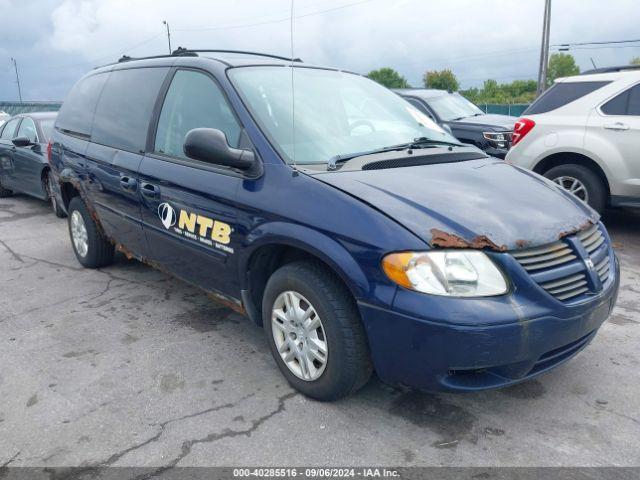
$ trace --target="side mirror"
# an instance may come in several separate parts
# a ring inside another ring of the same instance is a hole
[[[225,133],[217,129],[209,128],[197,128],[191,130],[187,133],[183,147],[184,152],[186,156],[195,160],[238,169],[246,171],[252,169],[256,163],[256,159],[253,151],[232,148],[228,144]]]
[[[441,124],[441,127],[448,133],[452,135],[453,135],[453,133],[451,127],[447,124]]]
[[[29,138],[25,137],[17,137],[12,140],[12,143],[17,147],[25,147],[29,146],[33,144]]]

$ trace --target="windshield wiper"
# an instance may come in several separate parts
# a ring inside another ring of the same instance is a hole
[[[394,151],[423,148],[427,146],[438,145],[443,145],[451,147],[455,146],[457,147],[464,146],[463,144],[450,142],[442,140],[430,139],[425,137],[414,138],[413,142],[383,147],[366,151],[350,153],[348,154],[336,155],[330,158],[327,165],[328,170],[335,170],[338,163],[343,163],[354,158],[369,155]]]

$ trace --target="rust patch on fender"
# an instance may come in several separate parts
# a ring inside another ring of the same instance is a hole
[[[485,235],[479,235],[468,241],[456,235],[434,228],[430,231],[432,235],[431,245],[444,248],[459,248],[482,249],[488,248],[489,249],[502,252],[507,250],[507,246],[503,245],[499,246]]]

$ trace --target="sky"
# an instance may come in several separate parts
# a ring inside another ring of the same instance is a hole
[[[492,78],[502,82],[537,77],[544,0],[293,0],[293,30],[290,23],[291,0],[0,0],[0,101],[18,100],[18,91],[11,57],[17,61],[24,100],[63,100],[75,81],[92,68],[115,61],[122,55],[143,56],[167,53],[169,48],[163,19],[170,24],[172,47],[207,48],[250,50],[287,55],[291,54],[293,33],[293,53],[308,63],[331,66],[362,73],[385,66],[396,68],[413,86],[420,86],[425,70],[452,68],[463,88],[481,85],[485,79]],[[552,0],[551,44],[640,39],[640,6],[637,0]],[[632,57],[640,56],[640,41],[622,48],[602,48],[584,47],[571,51],[582,70],[592,68],[591,59],[599,66],[627,64]]]

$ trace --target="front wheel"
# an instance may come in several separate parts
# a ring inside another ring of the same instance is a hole
[[[362,387],[371,376],[372,368],[366,335],[353,297],[337,278],[323,265],[310,262],[297,262],[286,265],[275,272],[268,281],[263,298],[263,322],[266,335],[274,358],[280,370],[293,388],[314,399],[325,401],[335,400],[347,396]]]
[[[1,180],[0,182],[0,198],[5,198],[9,197],[13,195],[13,191],[9,189],[4,188],[1,183]]]
[[[115,251],[113,244],[103,237],[95,221],[89,213],[84,202],[80,197],[76,196],[71,199],[68,210],[69,214],[69,231],[74,252],[79,262],[86,268],[98,268],[112,264]]]
[[[552,168],[543,174],[544,176],[560,186],[578,198],[586,203],[601,214],[606,206],[607,198],[606,188],[599,176],[590,169],[584,166],[575,164],[566,164]]]

